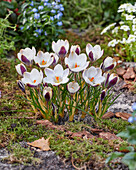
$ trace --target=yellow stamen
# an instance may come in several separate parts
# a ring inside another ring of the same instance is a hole
[[[36,80],[32,81],[35,83],[36,83]]]
[[[88,79],[92,82],[94,79],[94,77]]]
[[[58,84],[59,82],[59,77],[55,76],[55,77],[57,81]]]
[[[43,60],[42,61],[42,65],[45,65],[47,62]]]
[[[78,66],[76,62],[75,64],[75,68],[79,67],[79,64]]]

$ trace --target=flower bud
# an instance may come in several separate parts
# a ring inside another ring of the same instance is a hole
[[[102,91],[100,98],[101,102],[104,100],[106,93],[106,89]]]
[[[19,87],[22,91],[23,93],[27,93],[25,91],[25,87],[24,83],[20,80],[18,80],[17,83]]]
[[[81,50],[79,45],[72,45],[70,50],[71,54],[73,50],[77,55],[79,55]]]
[[[113,58],[109,57],[106,57],[103,61],[103,62],[100,67],[102,67],[100,68],[104,70],[102,71],[108,71],[112,69],[116,66],[116,62]]]
[[[16,70],[18,73],[19,74],[22,76],[23,76],[24,72],[28,71],[27,70],[24,64],[20,63],[22,64],[19,64],[15,66]]]
[[[45,86],[43,90],[43,95],[47,102],[50,100],[51,100],[52,96],[52,88],[50,87]]]
[[[73,82],[68,83],[67,86],[68,91],[73,94],[74,93],[76,93],[80,88],[79,84],[78,83],[73,81]]]
[[[108,88],[109,88],[115,85],[119,80],[118,75],[117,77],[114,73],[109,76]]]

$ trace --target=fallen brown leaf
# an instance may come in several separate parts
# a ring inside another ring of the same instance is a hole
[[[116,111],[115,116],[123,119],[124,120],[128,120],[128,118],[132,116],[130,113],[127,113],[117,112]]]
[[[121,138],[116,136],[116,135],[109,132],[101,132],[100,134],[99,132],[99,137],[104,139],[107,140],[114,140],[118,139],[119,140],[123,140]]]
[[[124,80],[125,80],[128,79],[126,80],[130,79],[134,79],[136,76],[136,75],[134,71],[133,67],[129,67],[126,72],[123,76]]]
[[[109,112],[105,113],[102,117],[102,119],[107,119],[113,117],[115,114],[112,112]]]
[[[35,142],[29,143],[30,142],[26,143],[31,146],[39,148],[44,151],[46,151],[50,150],[49,143],[49,141],[50,137],[45,140],[43,136],[42,138],[34,141]]]
[[[123,76],[126,72],[126,70],[124,68],[120,67],[116,69],[117,73],[119,76]]]

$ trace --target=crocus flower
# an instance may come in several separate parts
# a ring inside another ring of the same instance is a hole
[[[66,57],[65,60],[65,64],[69,66],[67,67],[69,67],[71,71],[75,72],[79,72],[87,68],[89,64],[89,60],[87,63],[87,58],[86,54],[82,53],[83,54],[78,55],[74,52],[70,53],[69,57]]]
[[[50,87],[45,86],[43,90],[43,95],[47,102],[50,100],[51,100],[52,96],[52,88]]]
[[[106,78],[105,83],[105,87],[106,85],[108,89],[109,88],[113,86],[119,81],[119,77],[114,73],[111,74],[111,75],[108,73],[104,73],[104,75],[102,75]]]
[[[52,64],[53,60],[53,59],[49,53],[47,52],[43,53],[42,51],[39,51],[37,55],[37,56],[34,57],[34,60],[37,65],[42,68],[48,67]]]
[[[68,40],[62,41],[64,40],[59,40],[55,43],[53,40],[52,44],[52,48],[53,50],[59,57],[62,56],[64,57],[68,52],[69,48],[69,44]]]
[[[85,70],[83,73],[83,77],[86,83],[90,84],[92,86],[97,86],[101,84],[103,81],[104,83],[105,78],[106,77],[102,76],[102,70],[100,68],[96,68],[93,66],[89,67],[91,68]]]
[[[136,117],[129,117],[128,120],[129,123],[134,123],[136,121]]]
[[[63,71],[63,67],[59,64],[57,64],[54,68],[54,70],[53,70],[49,68],[45,68],[45,75],[48,76],[44,78],[43,81],[44,85],[45,83],[49,83],[53,85],[58,86],[58,85],[67,83],[69,80],[68,76],[69,72],[69,69],[68,68],[64,70]]]
[[[75,52],[78,56],[80,54],[81,50],[79,45],[72,45],[70,49],[70,53]]]
[[[110,57],[106,57],[103,61],[103,62],[100,67],[102,68],[100,69],[104,69],[102,70],[106,71],[113,69],[116,65],[116,61],[112,58]]]
[[[90,60],[93,61],[97,60],[102,56],[104,51],[102,50],[101,49],[100,45],[95,45],[94,47],[90,44],[88,43],[86,47],[86,52],[89,57]]]
[[[129,26],[125,25],[123,25],[119,28],[122,30],[126,31],[130,30]]]
[[[32,70],[29,74],[29,72],[26,72],[22,75],[25,77],[22,78],[22,82],[26,85],[30,87],[35,87],[42,83],[43,77],[43,73],[41,70],[40,72],[36,69],[35,68],[33,69]]]
[[[16,70],[18,73],[19,74],[22,76],[23,76],[24,72],[28,71],[27,70],[24,64],[20,63],[22,64],[19,64],[15,66]]]
[[[100,97],[101,103],[104,99],[106,94],[106,89],[104,89],[101,94]]]
[[[73,82],[68,83],[67,86],[68,91],[73,94],[74,93],[76,93],[80,88],[79,84],[78,83],[73,81]]]
[[[20,51],[17,55],[18,59],[23,62],[23,63],[27,65],[31,65],[35,55],[36,55],[36,51],[34,47],[31,48],[33,49],[28,48],[22,49]]]
[[[19,87],[23,93],[27,93],[25,91],[25,87],[24,83],[20,80],[18,80],[17,83]]]
[[[59,59],[58,55],[54,53],[50,53],[50,55],[53,59],[53,63],[51,64],[56,65],[57,64]]]

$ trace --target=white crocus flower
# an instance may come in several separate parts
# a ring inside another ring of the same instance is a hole
[[[16,70],[18,73],[19,74],[22,76],[23,76],[24,72],[28,71],[27,70],[24,64],[20,63],[22,64],[19,64],[15,66]]]
[[[60,57],[62,56],[63,58],[68,52],[69,48],[69,44],[68,40],[62,41],[64,40],[59,40],[56,42],[53,41],[52,44],[52,48],[55,53]]]
[[[103,55],[104,51],[102,50],[101,49],[100,45],[95,45],[94,47],[90,44],[88,43],[86,47],[86,52],[89,57],[90,60],[92,61],[96,61],[97,60]]]
[[[105,78],[105,82],[104,80],[105,87],[108,87],[109,88],[113,86],[119,81],[119,77],[114,73],[110,74],[108,73],[104,73],[103,75]]]
[[[81,50],[79,45],[72,45],[70,49],[70,53],[75,52],[78,56],[80,54]]]
[[[105,28],[103,30],[101,33],[101,35],[105,33],[109,30],[110,30],[110,28],[115,26],[116,24],[117,23],[113,23],[111,24]]]
[[[106,57],[100,67],[105,71],[111,70],[112,69],[116,66],[116,62],[113,58],[109,57]]]
[[[34,60],[37,65],[42,68],[48,67],[53,63],[53,59],[49,53],[47,52],[43,53],[42,51],[39,51],[37,55],[37,56],[34,57]]]
[[[36,56],[36,51],[34,47],[31,48],[33,49],[28,48],[22,49],[20,51],[17,55],[18,59],[23,62],[23,63],[27,65],[31,65],[33,61],[35,54]]]
[[[54,70],[53,70],[49,68],[45,68],[45,75],[48,76],[44,78],[43,81],[44,85],[45,83],[49,83],[53,85],[58,86],[58,85],[67,83],[69,80],[68,76],[69,72],[69,69],[68,68],[64,70],[63,71],[63,67],[59,64],[57,64],[54,68]]]
[[[53,63],[51,64],[56,65],[57,64],[59,59],[58,55],[54,53],[50,53],[50,54],[53,59]]]
[[[43,73],[41,70],[40,72],[36,69],[34,67],[34,70],[33,68],[31,72],[25,72],[23,75],[22,82],[26,85],[30,87],[35,87],[42,83],[43,77]]]
[[[92,66],[88,69],[84,70],[83,75],[83,77],[86,83],[90,84],[92,86],[97,86],[101,84],[105,79],[106,78],[102,76],[102,70],[100,68],[96,68],[93,66]]]
[[[108,43],[109,48],[110,47],[115,47],[115,45],[119,43],[119,40],[114,39],[112,40]]]
[[[127,43],[135,42],[136,40],[136,36],[131,34],[130,34],[127,40]]]
[[[125,23],[122,21],[120,21],[119,24],[122,25]]]
[[[119,28],[122,30],[126,31],[130,30],[129,26],[125,25],[123,25]]]
[[[87,63],[87,58],[86,54],[82,53],[83,54],[78,55],[74,52],[70,53],[68,57],[65,58],[65,64],[68,65],[69,69],[74,72],[79,72],[83,70],[88,67],[89,63],[88,61]]]
[[[73,81],[73,82],[68,83],[67,86],[68,91],[73,94],[74,93],[76,93],[80,88],[79,84],[78,83]]]
[[[52,88],[50,87],[45,86],[43,90],[43,95],[46,100],[47,101],[51,100],[53,91],[52,92]]]

